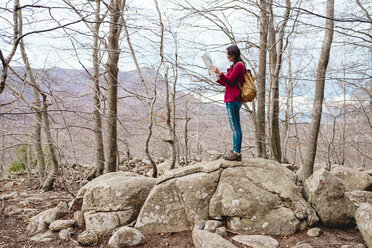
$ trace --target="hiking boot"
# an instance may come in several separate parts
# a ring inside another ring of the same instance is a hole
[[[237,152],[231,151],[230,151],[223,156],[223,157],[225,160],[232,161],[241,161],[242,159],[241,155],[236,153]]]

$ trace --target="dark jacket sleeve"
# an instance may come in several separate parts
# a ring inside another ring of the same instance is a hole
[[[241,63],[237,63],[232,70],[232,71],[227,77],[225,74],[221,73],[221,74],[218,81],[220,81],[220,80],[227,85],[227,86],[232,87],[236,84],[237,80],[239,80],[241,79],[241,75],[244,75],[245,69],[244,65]]]

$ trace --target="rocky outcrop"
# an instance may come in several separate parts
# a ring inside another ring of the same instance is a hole
[[[88,189],[93,188],[97,185],[104,184],[105,181],[109,181],[113,178],[118,177],[139,177],[141,176],[137,174],[132,172],[115,172],[111,173],[107,173],[102,175],[86,184],[80,189],[75,198],[72,202],[70,208],[70,210],[74,212],[78,210],[81,210],[83,201],[83,198]]]
[[[364,240],[368,247],[372,247],[372,205],[367,203],[365,203],[360,206],[360,207],[356,212],[355,217],[358,228],[360,231]]]
[[[85,225],[87,229],[92,229],[99,235],[110,233],[115,229],[120,226],[126,225],[135,220],[143,204],[149,193],[156,183],[157,179],[137,175],[137,174],[129,172],[115,172],[105,174],[95,179],[80,189],[72,206],[73,209],[81,209],[83,212]],[[81,201],[77,199],[82,199]]]
[[[313,175],[306,179],[304,183],[304,196],[313,207],[315,209],[321,220],[326,226],[333,227],[342,227],[349,226],[354,224],[354,219],[355,207],[348,197],[345,196],[345,188],[341,181],[326,170],[324,169],[319,169],[313,173]]]
[[[303,198],[301,192],[301,188],[295,185],[296,178],[294,173],[283,166],[275,162],[262,159],[250,159],[244,163],[243,167],[226,168],[222,173],[219,184],[216,192],[210,201],[210,217],[218,217],[227,216],[227,224],[230,229],[237,232],[247,234],[264,233],[278,235],[289,235],[294,234],[299,227],[302,220],[309,225],[315,224],[318,220],[315,212]]]
[[[49,209],[46,210],[42,212],[31,218],[31,219],[29,223],[26,228],[27,232],[31,235],[39,233],[46,231],[46,230],[50,224],[58,218],[61,217],[67,213],[68,209],[68,205],[64,202],[60,202],[56,207]]]
[[[170,180],[155,186],[149,195],[140,212],[135,227],[137,228],[143,233],[171,232],[170,231],[176,232],[190,229],[191,224],[187,217],[184,206],[183,205],[181,199],[176,190],[176,180]]]
[[[105,212],[112,211],[122,211],[130,209],[137,209],[141,207],[147,196],[150,191],[156,183],[156,179],[142,176],[134,176],[126,172],[116,172],[104,174],[107,178],[103,180],[99,177],[89,183],[85,186],[86,190],[83,197],[82,207],[82,211],[86,212],[87,211]],[[105,175],[111,176],[109,178]],[[99,182],[95,182],[96,179]]]
[[[336,166],[331,170],[331,174],[332,174],[342,181],[347,191],[361,190],[372,191],[372,176],[371,176],[365,172],[356,170],[345,166]]]
[[[176,231],[188,230],[199,221],[208,219],[209,205],[209,201],[216,189],[221,170],[219,170],[222,161],[215,161],[207,163],[197,164],[169,171],[159,178],[158,184],[152,190],[145,202],[137,219],[136,228],[145,233]]]
[[[205,162],[169,171],[159,178],[157,185],[151,191],[139,214],[135,227],[144,233],[188,230],[202,220],[226,218],[228,229],[238,232],[249,234],[264,232],[268,234],[289,235],[299,229],[301,223],[306,226],[315,224],[318,220],[315,212],[303,198],[301,192],[301,188],[295,185],[296,179],[296,174],[278,163],[263,159],[251,159],[241,162],[232,162],[221,160]]]

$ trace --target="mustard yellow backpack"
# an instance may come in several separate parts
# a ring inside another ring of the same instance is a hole
[[[249,69],[247,69],[244,75],[245,81],[244,85],[242,87],[240,83],[238,84],[240,89],[242,90],[241,95],[243,102],[252,102],[255,98],[257,94],[257,90],[254,81],[255,81],[255,77],[254,77]]]

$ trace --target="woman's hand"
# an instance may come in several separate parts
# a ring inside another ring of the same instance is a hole
[[[222,73],[215,65],[212,65],[211,67],[214,72],[219,75],[223,74]]]

